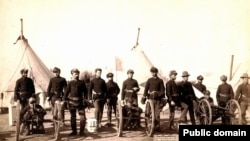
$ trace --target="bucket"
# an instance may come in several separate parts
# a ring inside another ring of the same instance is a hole
[[[15,105],[9,105],[8,109],[9,113],[9,125],[11,126],[15,126],[16,119],[17,117],[16,118],[17,110]]]
[[[88,132],[93,133],[97,132],[97,120],[94,118],[88,118],[87,121],[87,128]]]

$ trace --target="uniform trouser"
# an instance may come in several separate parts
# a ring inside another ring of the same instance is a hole
[[[107,105],[107,111],[108,123],[111,123],[112,115],[112,108],[114,110],[114,114],[116,115],[116,111],[117,97],[112,97],[114,98],[110,98],[110,101]]]
[[[104,99],[97,99],[94,101],[95,113],[95,118],[97,121],[98,126],[100,124],[102,120],[103,112],[105,101]]]
[[[194,112],[193,103],[192,101],[186,102],[181,101],[180,104],[182,109],[181,114],[179,120],[181,121],[185,121],[186,119],[187,112],[189,112],[189,114],[192,125],[195,125],[195,119]]]
[[[226,115],[225,111],[224,110],[221,117],[222,121],[223,126],[224,125],[228,125],[230,122],[230,117]],[[218,105],[223,108],[226,108],[226,105],[229,100],[227,101],[218,101]]]
[[[19,101],[20,99],[20,104],[23,109],[27,104],[28,106],[28,101],[31,96],[21,95],[20,94],[20,98]]]
[[[245,99],[242,99],[239,101],[241,110],[242,112],[241,117],[242,115],[242,123],[243,125],[247,124],[246,117],[246,112],[248,108],[250,105],[249,101],[250,103],[250,98],[248,101],[247,98],[243,98]]]
[[[54,107],[55,109],[55,104],[56,100],[62,101],[61,100],[61,98],[56,97],[52,97],[51,102],[52,107],[51,105],[52,110],[51,108],[52,112],[52,115],[56,114],[54,113],[55,111]],[[65,115],[64,106],[63,106],[61,107],[60,108],[60,112],[62,117],[63,123],[65,120]]]
[[[70,106],[70,109],[69,109],[71,117],[71,126],[72,132],[76,132],[75,133],[77,132],[76,115],[76,111],[78,110],[78,112],[80,119],[80,134],[81,132],[83,133],[85,128],[86,120],[85,110],[83,106],[79,106],[75,107],[76,106]]]
[[[172,106],[169,102],[169,113],[170,111],[169,118],[169,123],[168,127],[170,127],[174,124],[175,112],[175,107],[177,106],[173,105]]]
[[[160,106],[160,102],[162,101],[158,100],[154,100],[150,99],[153,103],[154,109],[155,119],[154,123],[155,121],[155,127],[158,128],[160,127],[160,113],[161,111]],[[146,109],[145,113],[149,113],[150,107],[151,106],[146,106],[147,109]]]

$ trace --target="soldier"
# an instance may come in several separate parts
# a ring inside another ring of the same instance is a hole
[[[126,106],[124,107],[128,107],[134,109],[134,115],[138,115],[136,116],[140,117],[142,110],[138,105],[138,100],[137,91],[138,93],[140,89],[137,80],[133,79],[134,71],[131,69],[130,68],[127,72],[128,78],[124,81],[123,82],[122,88],[121,95],[122,104]],[[141,127],[140,123],[140,119],[139,119],[134,123],[136,123],[135,127]],[[128,109],[127,112],[129,112]]]
[[[242,113],[242,124],[245,125],[247,124],[246,117],[246,112],[248,108],[249,105],[250,107],[250,86],[249,82],[248,82],[250,78],[247,73],[243,73],[243,75],[241,77],[243,81],[242,84],[239,85],[236,91],[236,94],[235,99],[239,101],[240,106]]]
[[[158,72],[158,69],[156,67],[152,67],[150,70],[152,77],[147,80],[146,83],[143,96],[144,98],[147,97],[151,100],[153,100],[154,107],[155,111],[155,130],[160,130],[160,114],[161,108],[160,103],[161,105],[161,100],[164,98],[165,94],[165,90],[163,80],[157,76]],[[148,110],[150,109],[145,109]]]
[[[219,85],[216,92],[216,96],[217,102],[219,106],[225,108],[228,101],[234,98],[234,94],[233,89],[231,85],[227,83],[227,76],[223,75],[220,78],[222,82],[223,83]],[[222,116],[222,124],[228,124],[229,122],[229,118],[224,116]]]
[[[92,104],[92,100],[93,100],[95,109],[95,117],[97,121],[97,127],[99,128],[101,127],[101,123],[102,119],[104,106],[106,98],[107,89],[105,81],[101,77],[102,69],[100,68],[96,68],[95,71],[95,78],[92,80],[91,80],[88,93],[89,93],[89,99]]]
[[[112,107],[116,116],[116,107],[118,96],[119,92],[120,94],[120,89],[117,83],[113,81],[113,75],[114,77],[113,73],[109,73],[107,74],[108,82],[106,83],[107,89],[107,100],[106,100],[108,108],[107,113],[108,121],[107,126],[111,126],[112,109]]]
[[[202,83],[204,78],[202,75],[198,75],[200,76],[197,76],[197,83],[194,84],[194,87],[198,89],[198,90],[204,94],[206,91],[206,86]]]
[[[140,89],[137,80],[133,79],[134,71],[131,69],[130,68],[127,72],[128,78],[129,79],[127,79],[123,82],[121,96],[121,100],[125,102],[130,101],[133,105],[137,105],[138,107],[138,100],[137,91],[138,93]]]
[[[43,109],[41,105],[37,104],[36,103],[36,99],[34,97],[30,97],[28,101],[28,105],[27,105],[21,110],[20,115],[22,118],[23,116],[22,120],[23,124],[21,132],[25,131],[24,135],[30,135],[30,131],[33,133],[39,133],[44,134],[45,132],[43,124],[44,120],[44,116],[46,115],[46,111]],[[35,131],[31,131],[33,129],[29,127],[31,126],[29,125],[34,124],[31,122],[36,122],[37,130]]]
[[[48,101],[51,101],[52,109],[52,113],[54,116],[53,110],[54,112],[55,102],[57,100],[62,101],[62,98],[64,94],[63,92],[65,91],[67,84],[67,83],[66,79],[60,76],[60,74],[61,70],[59,68],[55,67],[54,66],[53,71],[54,75],[56,76],[50,79],[49,84],[47,89],[48,95]],[[64,113],[64,109],[63,107],[61,111],[60,111],[62,115],[63,124],[65,124],[64,121],[65,118]]]
[[[193,125],[197,124],[195,123],[194,108],[194,104],[198,102],[196,102],[196,97],[191,83],[188,80],[188,79],[190,75],[187,71],[183,71],[182,76],[183,80],[178,84],[178,87],[180,94],[181,105],[183,109],[180,119],[180,123],[185,122],[185,117],[187,113],[188,110],[189,112],[189,114],[192,125]]]
[[[170,79],[166,84],[166,96],[168,97],[169,109],[170,116],[169,119],[169,126],[168,124],[169,129],[173,130],[175,114],[175,107],[178,106],[180,107],[180,97],[177,85],[175,81],[176,80],[177,72],[175,70],[171,70],[169,75]]]
[[[27,77],[28,71],[28,69],[22,69],[20,72],[22,76],[21,78],[16,81],[16,83],[14,93],[14,99],[15,101],[20,100],[20,103],[22,108],[26,106],[28,103],[28,99],[32,96],[36,97],[35,96],[35,89],[33,80],[31,78]]]
[[[72,132],[68,135],[70,136],[77,135],[76,115],[76,110],[78,110],[78,113],[80,117],[80,134],[81,136],[85,136],[84,129],[85,129],[86,119],[85,108],[88,106],[87,101],[88,98],[86,85],[85,85],[84,81],[79,80],[79,75],[80,71],[77,69],[75,68],[71,70],[72,80],[70,81],[69,82],[65,91],[65,93],[63,99],[64,101],[68,100],[69,102],[69,109],[71,117],[71,126]]]

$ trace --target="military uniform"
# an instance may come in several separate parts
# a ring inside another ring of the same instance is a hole
[[[236,91],[236,94],[235,99],[238,100],[241,108],[242,113],[241,117],[242,115],[242,124],[247,124],[246,117],[246,111],[248,107],[249,105],[250,107],[250,85],[247,81],[246,83],[243,83],[239,85]],[[244,73],[241,77],[242,79],[245,78],[249,79],[248,74]]]
[[[52,112],[55,105],[55,101],[57,100],[61,101],[63,96],[63,91],[66,89],[67,83],[66,79],[60,76],[56,76],[50,79],[49,84],[47,89],[49,100],[51,100],[52,108]],[[55,67],[53,70],[53,72],[60,72],[60,69]],[[63,117],[63,122],[64,120],[64,110],[63,107],[61,112]]]
[[[234,94],[232,86],[225,81],[227,81],[227,77],[224,75],[222,75],[221,78],[221,80],[223,83],[219,85],[216,92],[216,96],[217,102],[220,107],[226,107],[227,102],[232,99],[234,98]],[[222,116],[222,124],[228,124],[229,120],[229,118],[227,117]]]
[[[203,84],[202,84],[201,80],[202,82],[204,78],[202,77],[204,76],[199,75],[197,78],[198,82],[193,85],[193,86],[199,90],[200,92],[205,93],[206,91],[206,86]]]
[[[68,100],[69,102],[69,109],[71,117],[71,123],[72,133],[69,135],[75,135],[77,134],[76,117],[76,110],[78,110],[78,113],[80,117],[80,135],[84,135],[84,131],[86,122],[86,119],[85,108],[88,106],[86,101],[87,101],[88,98],[86,85],[85,85],[84,81],[80,80],[77,78],[75,79],[70,81],[67,86],[63,99],[64,101]],[[71,71],[73,75],[73,73],[78,73],[79,75],[79,70],[75,69],[74,69]]]
[[[166,96],[168,97],[169,109],[170,114],[169,115],[169,128],[173,128],[172,127],[174,123],[175,113],[175,107],[178,106],[180,107],[180,97],[177,85],[174,79],[170,79],[166,84]],[[170,78],[173,75],[177,75],[177,72],[173,70],[171,71],[170,72]],[[173,105],[171,101],[175,102],[174,103]]]
[[[181,81],[178,85],[178,89],[180,93],[180,97],[181,105],[183,109],[180,119],[180,121],[185,121],[185,118],[188,111],[189,111],[189,114],[192,125],[193,125],[197,124],[195,123],[194,108],[194,102],[196,99],[196,98],[192,85],[189,81]],[[188,72],[184,71],[182,77],[187,77],[189,76]]]
[[[138,98],[137,93],[139,90],[139,85],[137,81],[138,80],[136,80],[132,78],[129,78],[124,81],[123,82],[121,94],[121,100],[125,100],[126,102],[128,101],[132,103],[134,105],[138,105]],[[131,73],[134,74],[134,71],[133,70],[129,70],[128,69],[127,74]],[[136,88],[138,89],[133,89]]]
[[[111,124],[112,111],[112,107],[116,116],[116,107],[118,96],[119,92],[120,94],[120,89],[117,83],[112,80],[114,79],[110,80],[106,83],[107,89],[107,94],[106,99],[107,97],[107,103],[108,109],[107,111],[108,123]],[[107,75],[107,79],[108,77],[112,77],[113,79],[113,75],[112,73],[108,73]]]
[[[20,114],[21,120],[23,124],[21,132],[21,134],[23,130],[26,130],[26,133],[24,134],[29,135],[30,133],[30,131],[34,134],[35,133],[39,133],[44,134],[45,132],[43,123],[44,119],[45,114],[46,116],[46,111],[43,109],[41,105],[37,104],[36,103],[35,98],[30,98],[29,100],[29,104],[24,107],[21,111]],[[36,125],[36,129],[35,131],[32,127],[30,130],[30,126],[31,125],[34,124]]]
[[[165,94],[165,90],[163,81],[164,80],[160,79],[157,75],[153,77],[148,79],[146,83],[143,96],[146,97],[148,97],[148,99],[153,100],[155,115],[155,121],[156,129],[160,127],[160,112],[162,107],[161,106],[161,101],[163,97],[164,99]],[[154,67],[152,67],[151,70],[151,72],[158,73],[158,69]],[[149,110],[151,109],[146,109],[146,111]]]
[[[102,119],[104,106],[106,98],[107,89],[105,80],[104,80],[100,77],[98,78],[94,78],[90,83],[88,92],[89,94],[89,100],[93,100],[94,101],[95,113],[95,117],[97,121],[97,127],[100,127]],[[101,72],[101,69],[96,69],[96,71],[100,70]]]
[[[20,103],[22,107],[24,107],[28,104],[28,100],[31,96],[35,94],[35,90],[34,83],[32,79],[26,76],[23,76],[23,77],[17,80],[16,83],[14,91],[14,97],[15,101],[18,100],[20,100]],[[21,74],[26,73],[27,75],[28,71],[29,70],[23,69],[21,71]]]

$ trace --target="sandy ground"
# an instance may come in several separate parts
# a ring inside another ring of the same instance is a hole
[[[62,131],[60,132],[62,137],[61,139],[62,141],[77,140],[75,141],[82,140],[95,140],[102,141],[106,140],[115,141],[154,141],[159,140],[164,141],[168,139],[168,141],[177,141],[178,139],[178,135],[177,131],[171,131],[166,128],[168,121],[168,113],[166,112],[162,112],[161,115],[161,127],[162,131],[160,132],[155,132],[153,137],[147,137],[144,126],[143,120],[142,119],[142,124],[143,128],[131,131],[124,131],[122,137],[117,137],[117,133],[116,126],[110,127],[106,127],[104,126],[107,121],[106,110],[104,112],[102,125],[103,125],[98,133],[89,133],[86,128],[86,132],[87,137],[82,137],[78,135],[73,137],[69,137],[68,135],[71,131],[70,122],[70,115],[67,109],[65,113],[66,117],[66,126],[62,127]],[[51,124],[53,123],[49,121],[52,117],[50,111],[48,111],[46,116],[45,117],[45,118],[47,122],[44,123],[46,133],[44,134],[37,134],[26,136],[21,136],[20,139],[22,141],[29,141],[33,140],[40,141],[50,141],[54,140],[54,135],[53,137],[54,130]],[[15,140],[15,126],[9,126],[8,118],[8,114],[7,113],[5,114],[0,114],[0,141],[11,141]],[[89,110],[91,111],[86,112],[86,114],[87,118],[94,117],[94,109]],[[116,125],[116,121],[114,118],[114,114],[113,117],[112,123]],[[78,132],[79,130],[79,121],[78,123]],[[143,117],[143,112],[142,115]]]

